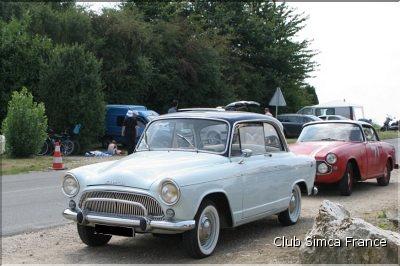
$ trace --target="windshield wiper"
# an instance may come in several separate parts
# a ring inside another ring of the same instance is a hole
[[[322,141],[344,141],[346,140],[340,139],[328,138],[319,139]]]
[[[184,136],[180,134],[176,134],[176,135],[186,141],[190,146],[196,150],[198,149],[189,141],[191,140],[189,140]]]

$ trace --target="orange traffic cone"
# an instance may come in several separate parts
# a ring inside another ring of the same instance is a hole
[[[60,150],[60,146],[59,142],[56,142],[55,145],[55,149],[53,155],[53,164],[52,169],[55,170],[61,170],[65,169],[64,164],[62,162],[62,158]]]

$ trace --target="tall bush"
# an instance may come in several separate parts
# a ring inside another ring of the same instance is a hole
[[[103,135],[104,130],[105,106],[100,73],[101,63],[93,54],[87,51],[82,46],[76,45],[71,46],[57,46],[49,61],[49,63],[42,72],[39,84],[39,92],[40,98],[45,104],[50,128],[58,132],[70,129],[77,124],[81,124],[81,131],[79,136],[79,140],[82,149],[86,149]]]
[[[6,151],[13,157],[27,157],[36,154],[42,146],[46,138],[47,118],[45,115],[45,108],[43,104],[34,102],[32,95],[24,86],[20,92],[16,91],[13,92],[11,99],[8,105],[7,115],[3,122],[2,131],[6,138]]]

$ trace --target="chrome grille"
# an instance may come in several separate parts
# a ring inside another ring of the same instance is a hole
[[[132,193],[123,192],[107,191],[91,191],[83,194],[81,198],[79,203],[79,207],[82,208],[83,202],[89,199],[114,199],[119,200],[139,203],[143,205],[147,210],[149,217],[153,219],[160,219],[164,217],[163,211],[161,207],[157,201],[152,197],[147,195]],[[125,216],[145,216],[144,210],[138,206],[133,205],[120,202],[115,202],[99,201],[95,200],[86,202],[85,206],[85,210],[92,212],[116,215]]]

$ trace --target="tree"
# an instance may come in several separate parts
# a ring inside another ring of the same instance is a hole
[[[48,63],[42,72],[39,87],[39,98],[45,103],[50,127],[58,132],[68,129],[77,124],[82,124],[79,141],[83,149],[87,148],[101,137],[104,131],[105,109],[104,96],[102,90],[102,85],[100,73],[101,63],[93,54],[87,51],[82,46],[76,45],[71,46],[57,46],[54,51]]]
[[[36,95],[37,87],[39,80],[39,74],[43,66],[48,58],[52,48],[52,43],[50,39],[40,36],[32,36],[28,34],[26,28],[30,22],[28,18],[22,21],[14,19],[7,23],[0,21],[0,108],[0,122],[5,118],[7,104],[11,96],[11,92],[25,86],[30,88],[34,95]]]
[[[45,113],[45,108],[43,104],[34,102],[32,94],[24,87],[20,92],[14,91],[11,99],[8,105],[8,109],[7,116],[3,122],[2,127],[2,131],[6,138],[6,149],[9,154],[14,157],[27,157],[36,154],[42,146],[46,138],[47,120]]]

